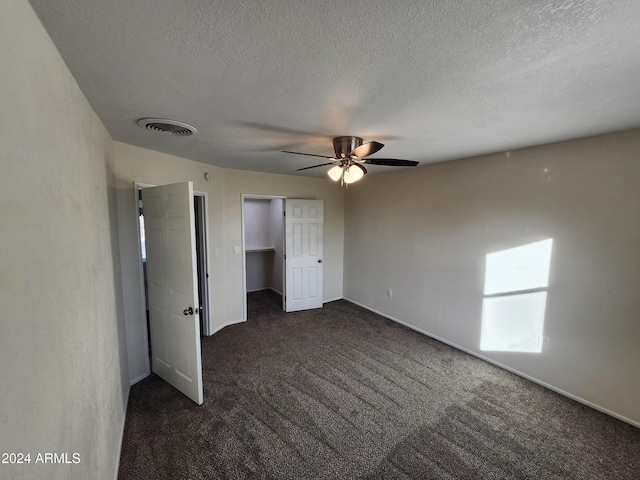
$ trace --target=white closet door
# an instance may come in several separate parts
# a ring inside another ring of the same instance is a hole
[[[285,230],[285,310],[289,312],[323,307],[323,201],[313,200],[286,199]]]

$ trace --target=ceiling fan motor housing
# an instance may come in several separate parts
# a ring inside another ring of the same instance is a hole
[[[351,136],[341,136],[333,139],[334,150],[337,158],[348,158],[350,153],[358,147],[363,144],[363,139],[359,137]]]

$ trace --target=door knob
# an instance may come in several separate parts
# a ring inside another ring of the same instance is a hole
[[[193,315],[194,313],[194,311],[192,307],[191,306],[188,308],[183,310],[183,314],[186,316],[189,315]]]
[[[323,262],[322,259],[318,259],[317,261],[318,263],[322,263]]]

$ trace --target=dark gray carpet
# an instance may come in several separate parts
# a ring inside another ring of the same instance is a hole
[[[119,479],[217,479],[270,478],[277,479],[336,478],[399,479],[458,478],[605,479],[640,478],[640,430],[344,301],[329,303],[322,310],[284,314],[279,307],[279,297],[270,291],[249,294],[249,322],[229,327],[202,342],[204,389],[204,404],[199,407],[154,375],[131,388],[120,467]]]

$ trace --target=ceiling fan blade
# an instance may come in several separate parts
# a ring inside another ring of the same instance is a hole
[[[356,166],[362,170],[364,174],[366,174],[368,173],[365,167],[359,163],[355,163],[352,165]]]
[[[371,155],[375,153],[384,147],[384,144],[374,141],[363,144],[358,147],[349,154],[356,157],[361,158]]]
[[[310,156],[323,158],[332,159],[335,157],[320,155],[313,154],[298,152],[281,150],[282,153],[287,153],[294,154]]]
[[[279,134],[312,138],[321,138],[324,140],[330,140],[334,137],[328,134],[317,133],[277,126],[278,125],[271,125],[254,122],[238,122],[236,125],[249,128],[256,130],[275,133]]]
[[[362,162],[373,165],[394,166],[417,166],[420,162],[414,161],[397,159],[379,158],[373,159],[367,159]]]
[[[328,163],[320,164],[302,168],[296,170],[296,171],[300,171],[314,168],[323,166],[339,164],[339,162],[330,162]],[[365,172],[366,174],[366,171]]]

